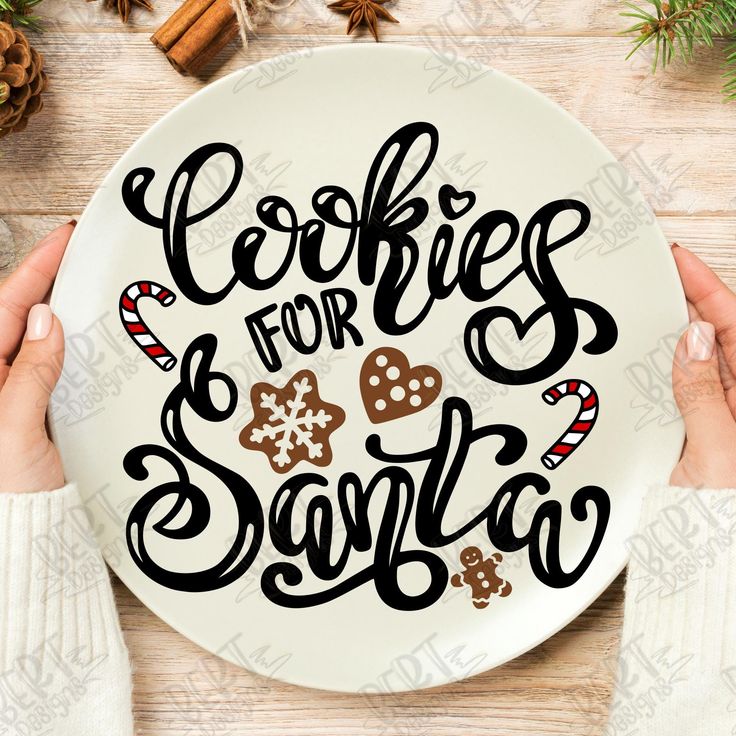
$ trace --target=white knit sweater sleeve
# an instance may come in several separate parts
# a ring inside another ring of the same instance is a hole
[[[131,700],[131,675],[128,654],[123,640],[108,573],[74,484],[53,492],[27,494],[0,494],[0,734],[52,734],[56,736],[131,736],[133,732]]]
[[[623,628],[616,687],[604,736],[729,736],[736,734],[736,529],[736,490],[699,490],[655,486],[644,498],[638,529],[630,541],[631,558],[628,569]]]

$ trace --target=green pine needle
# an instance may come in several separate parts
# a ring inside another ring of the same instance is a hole
[[[726,50],[724,94],[727,100],[736,100],[736,4],[736,0],[672,0],[668,3],[657,0],[646,0],[647,5],[643,7],[627,0],[623,3],[629,8],[620,15],[635,19],[636,23],[623,33],[636,35],[632,40],[633,48],[627,56],[629,58],[644,46],[654,42],[653,71],[665,67],[678,57],[687,63],[692,60],[696,47],[712,47],[716,38],[728,37],[734,39]]]
[[[43,0],[0,0],[0,18],[5,15],[9,16],[11,24],[17,26],[22,26],[31,30],[38,31],[42,30],[39,17],[32,13],[32,8],[40,3]]]
[[[736,100],[736,40],[727,47],[726,52],[725,73],[723,74],[724,80],[723,92],[727,100],[731,101]]]

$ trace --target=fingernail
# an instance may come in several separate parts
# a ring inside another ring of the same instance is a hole
[[[672,241],[671,246],[672,249],[680,247],[678,243],[677,242],[673,242]]]
[[[77,223],[77,220],[73,218],[67,224],[72,225],[70,226],[76,227]]]
[[[28,314],[26,338],[30,341],[44,340],[47,337],[51,329],[53,318],[53,314],[49,306],[45,304],[37,304],[32,307]]]
[[[688,327],[687,342],[687,353],[689,361],[708,361],[712,356],[715,343],[715,331],[713,325],[707,322],[698,321],[693,323]]]

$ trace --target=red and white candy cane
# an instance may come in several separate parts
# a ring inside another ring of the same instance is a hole
[[[170,371],[177,364],[177,359],[154,335],[139,314],[138,305],[138,300],[143,297],[150,297],[155,299],[166,308],[176,300],[176,295],[161,285],[150,281],[138,281],[128,286],[121,295],[119,307],[122,323],[129,336],[135,341],[143,352],[160,368],[165,371]]]
[[[596,391],[587,383],[581,380],[569,379],[546,390],[542,395],[543,399],[549,404],[554,405],[563,397],[567,395],[577,395],[581,401],[580,410],[575,419],[565,432],[544,454],[541,459],[542,463],[549,469],[554,469],[562,463],[589,434],[597,418],[599,404]]]

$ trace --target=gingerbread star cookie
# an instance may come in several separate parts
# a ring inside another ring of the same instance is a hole
[[[299,462],[304,460],[321,467],[329,465],[332,460],[332,451],[329,441],[330,435],[345,422],[345,413],[340,406],[323,401],[319,394],[316,374],[309,370],[302,370],[294,375],[283,387],[279,388],[264,382],[256,383],[251,390],[251,400],[255,416],[242,430],[239,437],[240,444],[245,448],[262,452],[266,455],[273,470],[278,473],[287,473]]]

